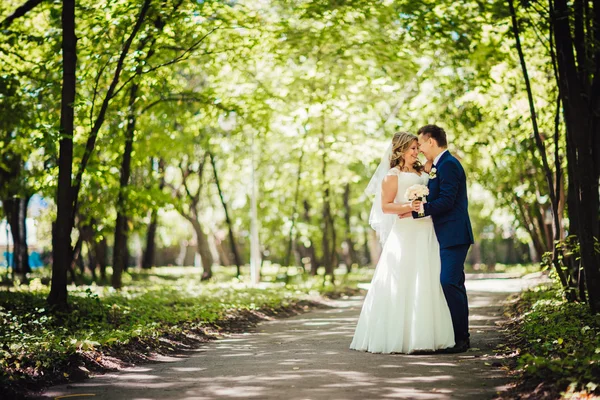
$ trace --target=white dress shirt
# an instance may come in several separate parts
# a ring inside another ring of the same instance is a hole
[[[436,166],[438,162],[444,153],[446,153],[448,150],[447,149],[443,151],[434,159],[433,164],[435,166]]]

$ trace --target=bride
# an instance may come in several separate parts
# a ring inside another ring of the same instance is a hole
[[[377,231],[383,249],[361,312],[350,349],[377,353],[409,353],[438,350],[454,346],[454,335],[450,313],[440,282],[441,267],[439,246],[431,218],[399,218],[398,216],[412,211],[412,207],[405,195],[407,189],[416,184],[427,185],[429,177],[418,160],[418,138],[410,133],[398,132],[394,137],[367,189],[367,193],[375,193],[375,198],[370,218],[370,224]]]

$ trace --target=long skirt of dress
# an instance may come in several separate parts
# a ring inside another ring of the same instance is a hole
[[[454,346],[453,328],[449,309],[440,282],[440,273],[441,267],[439,247],[431,218],[414,219],[408,218],[397,219],[385,243],[368,292],[366,296],[350,348],[357,350],[378,353],[412,353],[416,351],[436,350]]]

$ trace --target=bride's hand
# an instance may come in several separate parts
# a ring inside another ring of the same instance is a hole
[[[426,173],[430,173],[433,165],[433,161],[427,161],[425,165],[424,166],[424,170]]]

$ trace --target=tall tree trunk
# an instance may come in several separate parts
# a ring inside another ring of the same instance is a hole
[[[219,196],[224,210],[226,222],[228,227],[228,235],[232,253],[233,254],[236,267],[236,272],[238,277],[241,276],[241,267],[242,263],[240,255],[237,246],[233,230],[233,225],[231,220],[229,214],[228,208],[224,198],[219,179],[213,154],[209,152],[209,156],[213,170],[216,184],[218,191]]]
[[[47,300],[50,305],[61,307],[67,307],[67,270],[72,259],[71,234],[73,223],[73,201],[71,179],[72,175],[74,120],[74,107],[76,88],[76,58],[75,11],[75,0],[63,0],[62,17],[62,44],[63,78],[61,100],[61,111],[60,130],[61,134],[58,167],[59,166],[57,196],[56,200],[57,208],[57,215],[52,237],[53,253],[53,259],[51,289]]]
[[[133,83],[130,88],[130,92],[128,108],[128,122],[125,135],[125,147],[121,166],[120,187],[117,203],[117,214],[114,238],[115,236],[113,260],[113,267],[112,286],[117,289],[122,287],[122,273],[127,267],[128,260],[127,241],[128,237],[127,233],[128,229],[127,224],[128,220],[127,213],[127,190],[131,173],[131,156],[132,156],[136,122],[136,115],[135,104],[139,87],[137,83]]]

